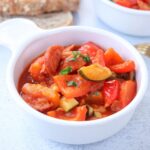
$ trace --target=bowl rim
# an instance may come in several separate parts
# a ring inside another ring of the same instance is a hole
[[[136,15],[147,15],[145,16],[150,15],[150,10],[140,10],[129,8],[119,5],[115,3],[110,0],[102,0],[100,1],[110,6],[111,7],[121,11],[125,11],[124,12]]]
[[[109,120],[114,120],[120,116],[122,116],[126,114],[126,112],[130,111],[136,107],[140,102],[146,91],[148,84],[148,74],[145,63],[143,59],[134,47],[128,42],[119,36],[105,30],[96,28],[84,26],[72,26],[68,27],[62,27],[57,29],[49,30],[47,31],[34,36],[31,40],[30,37],[22,46],[18,48],[18,50],[16,54],[12,56],[12,58],[9,63],[7,70],[7,84],[9,91],[11,94],[13,98],[23,109],[34,117],[41,120],[52,124],[66,126],[73,126],[71,127],[80,126],[95,125],[100,124],[98,125],[111,121]],[[146,75],[142,78],[141,87],[139,88],[139,92],[136,95],[132,102],[123,109],[122,110],[107,117],[100,119],[89,121],[67,121],[50,117],[37,111],[31,107],[22,99],[17,90],[15,86],[14,79],[14,74],[15,66],[19,57],[22,53],[27,47],[29,45],[37,40],[40,40],[41,38],[45,38],[46,36],[58,33],[65,33],[66,29],[69,32],[74,31],[72,30],[78,31],[91,32],[97,34],[101,34],[106,36],[110,36],[114,38],[120,43],[124,44],[129,49],[131,49],[131,53],[132,53],[137,56],[136,57],[139,63],[139,66],[143,66],[140,68],[142,73],[140,73]]]

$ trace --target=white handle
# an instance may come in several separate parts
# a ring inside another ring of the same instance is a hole
[[[17,19],[12,19],[5,21],[4,22],[0,23],[0,45],[6,46],[6,47],[10,49],[13,53],[17,51],[18,47],[20,47],[25,41],[33,36],[42,32],[43,32],[43,29],[39,28],[36,24],[31,21],[27,19],[21,18],[15,18]]]

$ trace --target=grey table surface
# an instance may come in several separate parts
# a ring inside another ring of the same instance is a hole
[[[132,119],[125,128],[115,135],[101,142],[85,145],[68,145],[55,142],[45,139],[38,134],[34,129],[30,127],[28,119],[25,115],[21,113],[20,109],[14,102],[9,93],[7,89],[6,80],[6,69],[9,61],[11,57],[11,52],[7,49],[1,46],[0,47],[0,150],[150,150],[150,91],[150,86],[147,91],[147,92],[142,101],[138,107]],[[150,41],[150,38],[145,38],[131,37],[114,31],[106,25],[104,24],[96,18],[91,0],[82,0],[81,5],[79,11],[75,16],[75,23],[78,25],[85,25],[103,28],[116,33],[123,37],[132,43],[146,42]],[[150,76],[150,59],[144,56],[148,69]],[[86,16],[90,15],[90,17]]]

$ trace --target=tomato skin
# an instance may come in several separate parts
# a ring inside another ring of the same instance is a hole
[[[130,8],[132,7],[132,2],[129,0],[113,0],[114,2],[122,6],[124,6]]]
[[[38,84],[33,84],[27,83],[23,85],[22,90],[22,94],[25,101],[34,108],[40,111],[45,111],[45,109],[47,109],[51,110],[55,109],[59,106],[60,100],[60,94],[59,96],[58,92],[52,90],[52,89],[42,85]]]
[[[57,85],[59,88],[59,89],[63,95],[67,98],[71,98],[83,96],[87,94],[89,92],[93,92],[101,88],[103,83],[98,83],[90,81],[88,81],[82,78],[81,76],[77,75],[56,75],[58,76],[54,76],[54,81]],[[69,81],[73,81],[77,83],[77,86],[75,87],[71,86],[67,86],[67,82]]]
[[[29,70],[28,70],[30,74],[34,79],[34,80],[38,81],[42,81],[46,78],[44,77],[48,75],[48,74],[45,68],[44,60],[44,56],[40,56],[42,57],[37,58],[30,66]]]
[[[144,0],[142,1],[148,4],[150,4],[150,0]]]
[[[93,62],[91,63],[98,63],[103,66],[105,66],[104,53],[104,51],[94,43],[92,42],[88,42],[84,44],[83,44],[79,50],[79,52],[80,50],[82,54],[85,54],[89,56],[91,61]]]
[[[136,82],[131,80],[127,80],[129,81],[125,81],[121,84],[119,100],[121,101],[122,107],[124,107],[128,105],[132,100],[135,96],[136,94]]]
[[[137,0],[113,0],[114,2],[122,6],[128,7],[131,8],[132,6],[137,5]]]
[[[109,66],[119,64],[124,62],[123,58],[112,48],[110,48],[107,50],[106,51],[104,54],[104,55],[106,66]]]
[[[45,63],[45,65],[46,69],[50,76],[55,75],[57,69],[62,56],[62,52],[64,48],[61,46],[52,46],[48,48],[44,55]]]
[[[150,10],[150,5],[148,3],[141,0],[137,0],[137,4],[138,2],[139,9],[144,10]]]
[[[114,3],[115,1],[115,3],[125,7],[136,9],[146,10],[150,10],[150,0],[113,0]]]
[[[108,81],[104,82],[103,90],[103,94],[105,101],[105,107],[107,107],[111,105],[117,98],[118,100],[120,87],[120,82],[117,80],[110,80],[112,81]]]
[[[72,54],[71,56],[67,57],[64,62],[61,68],[62,71],[64,68],[71,67],[72,68],[72,72],[77,70],[84,66],[86,63],[81,57],[78,58],[74,61],[67,61],[67,59],[73,58]]]
[[[97,82],[87,81],[90,82],[91,85],[90,88],[89,92],[94,92],[102,89],[104,81],[103,83],[103,81],[99,82]]]
[[[44,77],[50,76],[50,77],[56,73],[60,60],[61,60],[63,47],[59,46],[52,46],[47,49],[47,50],[44,54],[44,55],[36,59],[31,65],[29,69],[29,71],[32,77],[37,81],[42,81],[46,78]]]
[[[83,106],[79,106],[75,108],[69,112],[67,113],[62,110],[49,111],[47,114],[49,116],[60,119],[71,121],[85,121],[86,119],[86,117],[87,109],[85,105]]]
[[[72,51],[76,51],[81,47],[78,45],[70,45],[66,47],[65,47],[62,53],[62,59],[64,59],[72,55]]]
[[[89,104],[95,104],[99,105],[104,103],[104,99],[102,93],[103,92],[96,91],[98,92],[88,94],[85,98],[86,103]]]
[[[124,62],[123,63],[110,66],[109,67],[111,70],[117,73],[125,73],[130,72],[135,70],[135,65],[134,61],[130,60]]]
[[[51,109],[51,105],[48,100],[47,98],[34,98],[30,95],[23,94],[21,95],[25,102],[30,105],[30,106],[36,110],[41,111],[39,112],[44,112],[50,110]]]
[[[84,95],[88,93],[89,91],[89,89],[91,85],[91,83],[86,80],[85,80],[78,75],[56,75],[58,76],[54,76],[54,81],[57,85],[59,88],[61,92],[66,98],[70,98],[79,97]],[[71,87],[67,86],[67,82],[69,81],[73,81],[77,83],[78,85],[77,87],[69,86]]]
[[[120,100],[116,100],[112,103],[111,108],[111,109],[113,112],[117,112],[121,110],[122,108],[122,104]]]
[[[137,0],[130,0],[130,1],[132,5],[136,5],[137,4]]]

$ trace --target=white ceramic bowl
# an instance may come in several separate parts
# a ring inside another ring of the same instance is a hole
[[[66,27],[50,30],[45,31],[40,29],[33,24],[33,22],[23,19],[14,19],[0,24],[0,41],[7,46],[12,50],[13,54],[12,58],[9,64],[7,75],[7,79],[8,87],[14,101],[19,105],[22,110],[28,117],[30,124],[36,128],[39,134],[52,140],[64,143],[73,144],[85,144],[100,141],[109,137],[116,133],[124,127],[128,122],[131,118],[137,106],[142,99],[146,91],[148,80],[148,76],[145,64],[142,58],[133,46],[126,41],[119,37],[113,34],[103,30],[93,28],[85,27]],[[79,122],[69,121],[65,121],[49,117],[35,110],[25,103],[17,91],[17,86],[20,75],[26,66],[32,60],[37,56],[43,52],[47,47],[53,44],[67,45],[70,44],[79,44],[87,41],[92,41],[100,45],[104,48],[112,47],[118,51],[125,59],[131,59],[135,61],[136,67],[136,78],[138,86],[138,90],[136,96],[130,104],[122,110],[108,117],[102,119],[91,121]]]
[[[150,36],[150,29],[149,31],[150,25],[150,11],[145,11],[133,9],[127,8],[114,3],[112,1],[108,0],[94,0],[97,14],[100,19],[108,25],[113,28],[117,30],[126,34],[137,36]]]

